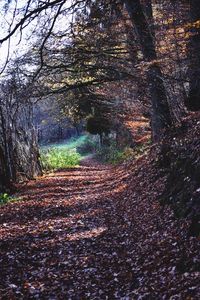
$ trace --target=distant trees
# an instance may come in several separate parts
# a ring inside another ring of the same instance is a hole
[[[37,102],[37,103],[34,107],[33,117],[34,121],[34,125],[37,132],[38,138],[38,142],[41,144],[45,144],[62,141],[74,137],[76,137],[82,133],[83,129],[83,123],[77,121],[76,124],[73,119],[70,119],[69,115],[64,110],[62,106],[63,103],[60,103],[60,99],[57,98],[60,97],[55,95],[53,96],[49,96]]]
[[[129,55],[126,45],[125,30],[119,23],[119,19],[115,12],[111,11],[110,6],[106,7],[102,6],[98,7],[94,2],[88,11],[77,14],[73,24],[72,33],[68,36],[70,40],[66,42],[65,37],[55,34],[46,44],[43,60],[43,67],[38,77],[37,77],[46,95],[57,94],[59,99],[59,104],[63,112],[78,122],[82,118],[89,118],[100,119],[109,121],[111,127],[116,130],[120,127],[115,126],[116,119],[116,115],[123,112],[121,104],[122,100],[111,84],[119,81],[125,84],[129,79],[130,85],[133,76],[131,70],[132,63],[130,62]],[[124,88],[122,84],[121,90]]]

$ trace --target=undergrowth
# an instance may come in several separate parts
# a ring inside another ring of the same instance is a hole
[[[42,149],[40,153],[40,158],[43,170],[47,171],[56,170],[64,168],[73,167],[79,165],[81,159],[81,155],[74,150],[63,149],[55,148],[57,147],[54,148]]]
[[[95,153],[97,150],[99,146],[99,144],[96,138],[97,137],[86,136],[85,139],[82,144],[80,144],[77,148],[77,152],[81,154],[82,155],[86,155],[91,153]]]
[[[13,197],[6,193],[1,193],[0,196],[0,206],[6,204],[10,202],[14,202],[20,200],[17,198]]]
[[[112,146],[104,146],[100,148],[96,151],[96,155],[97,159],[107,163],[114,164],[114,165],[120,163],[133,156],[133,150],[130,148],[126,148],[122,150],[118,149],[115,144],[110,145]]]
[[[143,155],[147,148],[148,148],[148,144],[146,144],[134,147],[135,148],[127,147],[120,149],[118,148],[116,142],[112,143],[111,144],[111,145],[102,147],[97,149],[96,154],[97,159],[102,161],[106,163],[115,164],[113,165],[119,164],[130,159],[136,159],[142,155]]]

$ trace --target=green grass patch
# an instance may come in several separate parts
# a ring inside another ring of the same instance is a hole
[[[48,171],[55,170],[72,167],[79,165],[81,159],[81,155],[76,152],[77,151],[73,149],[71,150],[67,149],[58,147],[59,148],[55,147],[56,148],[50,147],[52,148],[43,149],[41,150],[40,155],[41,162],[43,170]]]
[[[59,143],[55,143],[46,145],[42,145],[41,148],[42,152],[44,150],[47,150],[51,148],[56,148],[60,150],[74,150],[78,147],[84,143],[87,138],[87,135],[83,135],[77,138],[72,138],[67,141]]]
[[[15,202],[20,200],[19,198],[13,197],[6,193],[1,193],[0,196],[0,206],[6,204],[10,202]]]
[[[87,135],[83,135],[77,138],[72,138],[66,142],[50,144],[43,146],[41,146],[40,151],[40,158],[43,170],[46,171],[54,171],[60,169],[78,166],[80,162],[87,154],[91,153],[93,148],[94,148],[94,142],[89,140],[92,139]]]

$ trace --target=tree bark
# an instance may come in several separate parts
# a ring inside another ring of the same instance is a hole
[[[162,136],[164,130],[172,125],[172,120],[169,107],[167,94],[163,82],[162,74],[161,70],[156,61],[157,57],[154,41],[153,31],[151,30],[141,4],[139,0],[131,1],[133,0],[125,0],[126,8],[136,31],[138,40],[139,40],[143,56],[145,62],[149,63],[149,66],[146,72],[148,82],[152,108],[152,117],[151,121],[153,141],[159,141]],[[148,19],[149,17],[149,8],[148,11]]]
[[[27,102],[20,102],[19,98],[15,95],[13,96],[9,86],[5,86],[1,85],[2,90],[0,96],[0,190],[9,189],[13,183],[23,180],[32,179],[33,177],[41,174],[41,168],[39,160],[39,156],[37,139],[32,122],[33,118],[32,111],[33,107],[31,103]]]
[[[189,50],[190,66],[189,71],[190,83],[189,94],[185,104],[188,109],[192,111],[196,111],[200,110],[200,31],[199,24],[195,24],[196,22],[200,20],[200,1],[198,0],[190,0],[190,13],[192,28],[191,32],[191,36],[189,46]]]

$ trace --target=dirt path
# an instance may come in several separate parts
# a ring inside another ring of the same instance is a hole
[[[163,209],[156,200],[163,186],[163,178],[157,175],[157,168],[152,168],[152,163],[147,163],[146,159],[139,160],[134,164],[128,164],[117,169],[94,162],[92,158],[86,158],[80,167],[55,173],[31,182],[24,188],[19,196],[24,200],[0,207],[0,299],[11,300],[17,299],[80,300],[117,300],[153,300],[200,299],[200,238],[189,238],[187,234],[187,224],[183,221],[177,221],[169,208]]]
[[[118,283],[115,277],[114,269],[118,270],[119,261],[112,240],[112,234],[109,230],[110,215],[113,211],[108,198],[116,191],[111,183],[113,179],[111,167],[107,167],[93,162],[91,158],[84,161],[80,167],[51,174],[37,181],[28,183],[19,196],[25,200],[2,207],[0,211],[0,263],[1,267],[0,278],[0,291],[1,299],[103,299],[107,297],[113,299]],[[109,285],[113,281],[113,288]]]

